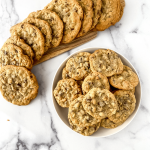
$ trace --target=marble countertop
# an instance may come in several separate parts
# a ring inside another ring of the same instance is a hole
[[[102,32],[99,32],[97,38],[83,45],[34,67],[32,71],[36,76],[40,86],[39,93],[36,99],[32,101],[30,105],[21,107],[13,105],[4,100],[0,93],[0,150],[95,150],[99,149],[104,150],[112,149],[119,150],[150,150],[150,98],[149,100],[150,92],[150,16],[150,0],[126,0],[126,5],[123,17],[119,23]],[[86,137],[79,136],[66,128],[64,124],[59,120],[52,105],[51,90],[52,80],[57,69],[61,62],[69,55],[76,51],[88,47],[93,47],[108,48],[116,51],[128,58],[137,70],[141,78],[143,94],[140,108],[135,118],[125,129],[118,133],[109,137],[103,138],[93,139]],[[26,18],[30,12],[45,8],[43,7],[51,1],[47,0],[0,0],[0,48],[10,35],[9,31],[10,27]]]

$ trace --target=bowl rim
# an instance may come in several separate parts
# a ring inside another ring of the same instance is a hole
[[[54,100],[56,101],[53,97],[53,90],[55,78],[57,73],[59,69],[65,61],[66,61],[71,57],[76,54],[80,52],[86,52],[86,50],[90,49],[102,49],[106,50],[109,48],[104,48],[90,47],[86,47],[88,48],[80,49],[74,52],[65,58],[56,69],[55,74],[54,72],[54,76],[52,80],[51,92],[51,96],[53,105],[55,112],[57,115],[57,116],[62,124],[63,124],[66,129],[68,129],[69,128],[72,132],[73,133],[82,137],[91,138],[102,138],[111,136],[116,134],[126,128],[133,120],[137,114],[137,113],[139,110],[141,104],[142,96],[142,86],[140,77],[137,71],[130,61],[124,56],[118,52],[114,51],[116,50],[111,50],[118,54],[120,55],[127,60],[129,64],[133,67],[139,79],[140,87],[140,99],[139,104],[135,113],[131,120],[128,122],[126,126],[119,130],[114,133],[110,134],[106,136],[94,137],[96,136],[85,136],[74,131],[64,123],[57,112],[54,104]],[[95,53],[96,50],[94,50]]]

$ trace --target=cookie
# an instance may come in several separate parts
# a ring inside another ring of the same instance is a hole
[[[116,21],[117,23],[120,19],[121,9],[121,4],[120,0],[102,0],[101,16],[100,17],[97,25],[96,26],[96,30],[101,31],[102,31],[108,28],[112,25],[116,24]]]
[[[81,80],[85,78],[91,71],[90,68],[89,57],[91,54],[87,52],[80,52],[69,59],[66,64],[66,69],[68,72],[70,77],[76,80]]]
[[[119,74],[122,73],[123,69],[123,64],[121,60],[118,55],[114,51],[107,49],[108,50],[100,49],[98,50],[97,50],[89,57],[90,65],[92,72],[99,72],[108,77],[109,77],[115,74]]]
[[[78,86],[75,80],[71,79],[62,79],[64,80],[60,80],[57,84],[56,88],[54,90],[54,96],[58,104],[62,107],[69,107],[71,101],[72,101],[77,98],[81,95],[81,90]]]
[[[83,16],[82,25],[81,23],[81,28],[77,36],[78,37],[80,37],[86,34],[91,28],[93,20],[93,11],[92,4],[93,6],[92,0],[77,0],[80,6],[82,7],[84,15]]]
[[[117,127],[123,123],[119,122],[121,123],[115,123],[108,118],[104,118],[106,119],[102,119],[101,122],[101,127],[112,129]]]
[[[101,90],[100,88],[94,88],[92,89],[85,95],[83,100],[82,102],[83,106],[87,113],[88,113],[92,116],[96,118],[101,119],[111,116],[116,113],[116,111],[118,107],[117,102],[114,96],[109,90],[105,89]]]
[[[121,4],[121,8],[120,17],[118,21],[122,18],[124,12],[125,2],[124,0],[120,0]]]
[[[101,0],[92,0],[93,4],[93,19],[92,23],[91,30],[94,29],[97,24],[99,19],[101,15],[101,7],[102,3]]]
[[[24,67],[30,70],[31,68],[32,70],[32,63],[28,56],[23,54],[23,50],[19,47],[14,45],[15,44],[6,44],[1,48],[0,53],[0,67],[6,66],[9,65],[14,65]]]
[[[70,103],[69,109],[68,118],[70,118],[74,125],[78,125],[76,126],[81,127],[91,126],[95,124],[96,124],[102,120],[98,119],[97,119],[88,114],[84,109],[82,105],[82,101],[84,97],[83,95],[79,97]]]
[[[64,69],[63,67],[62,75],[62,79],[70,79],[69,73],[70,72],[66,71],[66,66]]]
[[[110,77],[109,81],[112,86],[119,89],[127,90],[131,90],[135,89],[133,88],[137,86],[139,81],[138,77],[132,70],[132,69],[124,65],[123,67],[123,71],[122,73],[118,75],[114,75],[111,77]]]
[[[31,47],[25,43],[23,39],[20,39],[20,37],[16,35],[15,35],[13,36],[12,36],[6,40],[6,43],[5,41],[4,45],[7,44],[13,44],[19,47],[23,50],[23,54],[27,55],[30,59],[33,65],[33,62],[34,54]]]
[[[83,127],[79,127],[73,124],[73,123],[69,118],[69,123],[72,130],[74,130],[74,131],[79,133],[85,136],[90,136],[91,135],[99,129],[100,125],[100,123],[95,124],[91,126]]]
[[[23,67],[14,66],[10,65],[8,66],[4,66],[0,71],[0,90],[3,96],[7,101],[13,103],[11,104],[20,105],[28,105],[30,102],[32,100],[37,96],[38,92],[38,87],[39,89],[38,83],[35,76],[29,71],[25,68]]]
[[[95,72],[93,73],[92,73],[85,78],[82,85],[83,94],[87,94],[92,88],[100,88],[101,90],[104,89],[108,89],[109,91],[110,87],[107,77],[101,74],[102,73]]]
[[[59,16],[54,12],[49,10],[43,9],[45,10],[38,10],[40,11],[30,13],[28,17],[35,18],[47,21],[49,24],[52,30],[52,36],[51,47],[57,47],[60,43],[62,39],[63,33],[63,23]]]
[[[114,95],[116,99],[118,104],[118,108],[116,112],[116,113],[111,116],[108,117],[109,119],[115,123],[123,123],[133,112],[135,108],[136,100],[134,94],[128,91],[120,90],[119,90],[115,92]]]
[[[11,35],[17,35],[22,39],[30,46],[31,46],[32,49],[35,55],[34,60],[35,62],[35,60],[39,60],[42,56],[44,53],[44,38],[40,30],[36,27],[32,25],[25,23],[20,23],[16,25],[12,27],[11,26],[10,33],[11,31]]]
[[[31,18],[27,18],[22,22],[26,23],[36,26],[41,32],[43,34],[45,41],[44,49],[44,53],[51,47],[52,35],[51,27],[50,26],[48,22],[40,19]]]
[[[48,9],[57,13],[62,20],[64,24],[64,31],[62,41],[62,43],[70,43],[77,35],[81,27],[81,22],[80,18],[81,19],[79,14],[73,9],[80,7],[75,5],[79,5],[76,0],[53,0],[44,8],[47,9]],[[81,8],[80,12],[82,10]],[[78,9],[77,10],[78,12]]]

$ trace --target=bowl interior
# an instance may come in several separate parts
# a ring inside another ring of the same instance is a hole
[[[139,80],[139,83],[135,90],[136,103],[136,107],[134,111],[130,117],[121,125],[116,128],[112,129],[107,129],[100,127],[99,130],[89,137],[104,137],[109,136],[118,132],[125,128],[132,120],[137,112],[138,108],[140,104],[141,94],[141,85]],[[53,91],[56,86],[58,82],[58,81],[62,79],[62,71],[65,66],[68,59],[74,55],[80,52],[87,52],[92,53],[96,50],[101,48],[86,48],[88,49],[80,50],[71,55],[67,58],[66,59],[60,66],[57,71],[54,78],[52,88],[52,93],[54,92]],[[63,108],[60,106],[59,106],[54,97],[52,94],[53,102],[55,109],[58,115],[63,122],[71,129],[69,125],[68,118],[68,108]],[[124,65],[128,66],[138,75],[135,69],[127,59],[118,53],[117,53],[121,59]],[[72,131],[74,132],[73,129]],[[140,78],[139,79],[140,81]]]

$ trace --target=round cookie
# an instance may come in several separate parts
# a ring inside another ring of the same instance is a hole
[[[71,101],[72,101],[81,95],[81,90],[78,86],[75,80],[71,79],[62,79],[64,80],[60,80],[57,84],[56,88],[54,90],[54,96],[58,104],[62,107],[69,107]]]
[[[66,64],[66,70],[69,74],[70,77],[76,80],[81,80],[85,78],[91,71],[90,68],[89,57],[91,54],[87,52],[80,52],[69,59]]]
[[[16,105],[28,105],[30,102],[32,100],[37,96],[38,92],[38,87],[39,89],[38,83],[35,76],[29,71],[26,68],[22,67],[14,66],[10,65],[8,66],[4,66],[0,71],[0,90],[3,96],[7,101],[12,103]]]
[[[115,123],[108,118],[104,118],[106,119],[102,119],[101,122],[101,127],[112,129],[117,127],[123,123],[119,122],[121,123]]]
[[[111,116],[108,117],[109,119],[115,123],[123,123],[133,112],[135,108],[136,100],[134,94],[129,91],[119,90],[115,92],[114,95],[116,99],[118,104],[118,108],[116,112],[116,113]]]
[[[84,109],[82,105],[82,101],[84,97],[82,94],[81,96],[76,99],[70,103],[69,109],[68,118],[70,118],[74,125],[78,125],[76,126],[81,127],[92,126],[94,124],[96,124],[102,120],[98,119],[97,119],[88,114]]]
[[[32,63],[28,56],[23,54],[23,50],[19,47],[14,45],[15,44],[6,44],[1,48],[0,53],[0,67],[2,67],[8,65],[14,65],[24,67],[28,69],[32,69]]]
[[[111,77],[110,77],[109,81],[112,86],[119,89],[127,90],[131,90],[135,89],[133,88],[137,86],[139,81],[138,77],[132,70],[132,69],[124,65],[123,67],[123,71],[122,73],[118,75],[114,75]]]
[[[102,31],[108,28],[112,25],[113,25],[120,20],[121,7],[121,3],[120,0],[102,0],[101,16],[100,17],[97,25],[96,26],[96,30],[101,31]]]
[[[52,36],[51,47],[57,47],[60,43],[62,39],[63,33],[63,23],[59,16],[54,12],[49,10],[44,9],[42,10],[38,10],[40,11],[30,13],[28,17],[35,18],[47,21],[49,24],[51,28],[52,32]]]
[[[121,4],[121,8],[120,17],[118,21],[122,18],[124,11],[125,4],[125,0],[120,0]]]
[[[91,30],[94,29],[97,24],[99,19],[101,15],[101,7],[102,3],[101,0],[92,0],[93,4],[93,19],[92,23]]]
[[[83,106],[87,113],[88,113],[92,116],[96,118],[101,119],[111,116],[116,113],[116,111],[118,107],[117,102],[114,96],[109,90],[105,89],[101,90],[100,88],[94,88],[92,89],[85,95],[83,100],[82,102]]]
[[[31,18],[27,18],[22,22],[26,23],[36,26],[42,33],[44,37],[45,41],[44,49],[44,53],[51,47],[52,35],[51,27],[50,27],[49,23],[45,21],[40,19]]]
[[[62,79],[70,79],[69,73],[66,71],[66,66],[64,69],[63,67],[62,75]]]
[[[80,31],[79,32],[77,36],[78,37],[80,37],[86,34],[91,28],[93,20],[93,11],[92,4],[93,6],[92,1],[93,0],[76,0],[78,1],[80,6],[82,7],[83,11],[84,15],[83,13],[83,18]]]
[[[32,25],[25,23],[20,23],[16,25],[12,27],[11,26],[10,33],[11,31],[11,35],[17,35],[22,39],[30,46],[31,46],[32,50],[33,50],[35,55],[34,60],[35,62],[35,60],[39,60],[42,56],[44,53],[44,38],[40,30],[36,27]]]
[[[76,2],[78,1],[72,0],[53,0],[44,8],[47,9],[48,9],[57,13],[62,20],[64,24],[64,31],[62,41],[62,43],[70,43],[77,35],[81,27],[81,20],[80,15],[73,9],[77,6],[74,5],[80,5]]]
[[[123,69],[123,64],[121,60],[118,55],[114,51],[107,49],[108,50],[100,49],[98,50],[97,50],[89,57],[90,65],[92,72],[99,72],[108,77],[109,77],[115,74],[119,74],[122,73]]]
[[[109,91],[110,87],[107,77],[101,74],[102,73],[95,72],[93,73],[92,73],[85,78],[82,85],[83,94],[87,94],[92,88],[100,88],[101,90],[104,89],[108,89]]]
[[[23,50],[23,54],[27,55],[30,59],[33,65],[33,60],[34,54],[31,47],[25,43],[23,39],[20,39],[20,37],[16,35],[15,35],[13,36],[12,36],[6,40],[6,43],[5,41],[4,45],[7,44],[13,44],[19,47]]]
[[[85,136],[90,136],[91,135],[98,130],[100,126],[100,122],[91,126],[83,127],[79,127],[73,124],[73,122],[69,119],[70,126],[73,131],[74,129],[74,131],[79,133]]]

